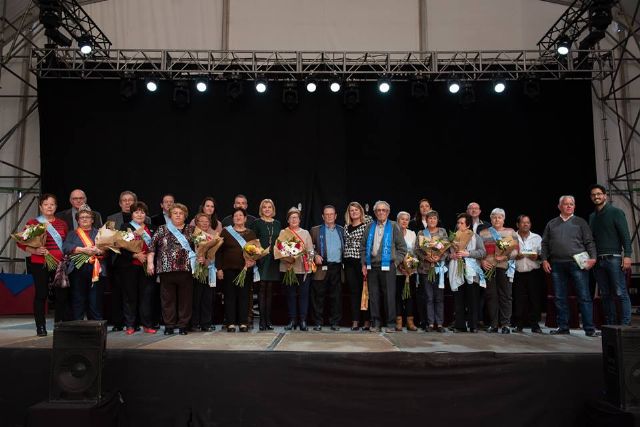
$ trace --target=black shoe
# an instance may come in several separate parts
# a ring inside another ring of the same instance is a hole
[[[358,326],[352,326],[351,329],[351,331],[359,331],[360,329],[360,327]]]
[[[249,329],[247,325],[242,324],[239,328],[239,332],[248,332]]]
[[[496,327],[489,326],[486,330],[487,333],[496,333],[498,332],[498,328]]]
[[[165,326],[164,335],[173,335],[174,333],[174,328],[166,328]]]
[[[267,330],[274,330],[274,328],[271,324],[267,324],[266,329]]]
[[[236,331],[236,326],[234,325],[228,325],[227,328],[227,332],[231,333],[235,333]]]
[[[589,330],[585,332],[585,335],[588,337],[598,337],[601,335],[600,332],[599,332],[595,330]]]
[[[191,328],[190,327],[191,332],[200,332],[198,331],[206,332],[206,327],[195,326]]]
[[[179,328],[179,335],[188,335],[188,331],[187,328]]]
[[[47,332],[46,327],[45,325],[39,325],[41,326],[37,326],[36,331],[37,329],[37,336],[42,337],[47,336]]]
[[[333,331],[340,331],[340,327],[337,325],[333,325],[329,328]]]
[[[478,333],[478,330],[474,328],[470,328],[469,331],[471,333]]]
[[[314,331],[321,331],[322,329],[321,325],[315,325],[313,328]]]
[[[113,326],[111,330],[113,332],[117,332],[125,330],[123,326]]]
[[[450,330],[455,333],[465,333],[467,332],[467,328],[454,328]]]
[[[425,328],[425,332],[433,332],[435,330],[432,326],[428,326]]]
[[[259,331],[264,331],[266,330],[266,326],[260,325],[259,327]]]
[[[295,320],[290,320],[288,324],[283,328],[288,331],[291,330],[295,330],[297,326],[295,322]]]
[[[534,326],[533,328],[532,326],[531,332],[535,334],[543,334],[543,333],[542,329],[538,326]]]
[[[523,328],[519,326],[515,327],[512,331],[512,332],[517,333],[521,333],[523,332]]]
[[[446,331],[444,327],[440,326],[439,325],[436,329],[437,332],[441,333],[445,333]]]
[[[307,324],[305,320],[302,320],[300,323],[300,331],[308,331],[308,329]]]
[[[570,330],[569,329],[565,329],[557,328],[559,329],[551,330],[550,333],[552,335],[568,335],[570,334]]]
[[[511,332],[510,328],[507,326],[503,326],[501,330],[501,333],[504,334],[510,334]]]

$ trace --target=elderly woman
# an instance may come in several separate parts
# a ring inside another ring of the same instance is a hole
[[[482,267],[488,276],[485,297],[490,325],[486,332],[494,333],[498,332],[500,325],[502,334],[509,334],[512,309],[512,289],[511,284],[515,271],[515,259],[518,253],[518,238],[516,233],[513,229],[504,227],[505,217],[505,211],[500,208],[494,208],[490,215],[491,227],[482,230],[479,234],[483,241],[487,256],[482,261]],[[499,245],[509,240],[513,242],[507,251],[500,250]]]
[[[257,238],[254,232],[246,227],[247,213],[243,208],[234,208],[232,216],[233,225],[222,228],[221,237],[225,240],[216,255],[217,278],[221,280],[225,279],[224,300],[225,318],[228,323],[226,332],[235,332],[238,324],[240,332],[248,332],[248,305],[249,291],[253,282],[255,261],[246,259],[243,254],[246,243]],[[235,284],[233,282],[245,267],[247,271],[244,282]]]
[[[126,327],[125,331],[126,335],[133,335],[141,324],[145,333],[155,334],[154,324],[152,316],[152,304],[156,277],[147,275],[144,266],[147,261],[147,255],[152,239],[153,230],[151,225],[147,223],[148,207],[144,202],[136,202],[130,207],[131,221],[122,225],[121,230],[134,230],[135,240],[142,240],[142,251],[138,253],[133,253],[125,249],[121,249],[121,255],[116,258],[114,262],[122,272],[123,300],[123,308]]]
[[[269,254],[258,261],[258,267],[260,276],[259,299],[260,319],[259,330],[274,330],[271,322],[272,300],[272,290],[274,283],[278,283],[281,279],[281,275],[279,271],[279,263],[273,258],[273,250],[276,239],[282,228],[280,221],[274,218],[276,212],[274,202],[270,199],[265,199],[261,201],[259,208],[259,218],[251,224],[251,228],[255,233],[263,248],[270,247]]]
[[[222,223],[218,219],[216,213],[216,202],[214,198],[210,196],[208,196],[203,199],[198,211],[198,214],[206,214],[210,221],[210,228],[214,231],[220,234],[222,230]],[[196,222],[194,217],[190,223],[191,226],[197,226]]]
[[[446,331],[443,326],[444,320],[444,263],[446,258],[446,254],[438,255],[435,251],[427,250],[419,246],[416,251],[420,259],[418,270],[420,277],[420,286],[424,288],[424,303],[425,311],[421,316],[426,320],[425,325],[425,332],[437,331],[442,333]],[[431,239],[448,240],[447,232],[444,228],[438,227],[439,221],[439,215],[437,211],[431,210],[426,215],[427,227],[418,232],[418,239],[422,236]],[[429,281],[429,271],[435,268],[435,275]]]
[[[360,203],[356,202],[350,202],[345,213],[345,223],[343,240],[344,244],[343,262],[344,268],[345,280],[349,289],[352,321],[352,325],[351,330],[355,331],[359,330],[361,318],[364,321],[363,326],[363,330],[370,331],[369,310],[361,311],[361,303],[363,287],[363,278],[361,264],[361,243],[366,225],[370,222],[370,218],[365,217],[364,210]]]
[[[104,252],[95,246],[95,240],[98,230],[93,226],[95,219],[95,213],[85,204],[76,212],[77,229],[69,233],[63,245],[63,252],[72,257],[79,254],[84,254],[89,258],[81,265],[77,265],[73,259],[69,262],[68,270],[72,301],[73,320],[84,320],[85,314],[89,320],[102,320],[102,302],[104,290],[101,278],[106,276],[106,266],[104,260]]]
[[[416,273],[411,273],[408,278],[409,280],[409,295],[405,296],[403,292],[408,273],[404,268],[403,264],[400,264],[396,274],[396,331],[402,331],[403,318],[406,314],[406,326],[408,331],[418,331],[414,323],[414,303],[416,280]],[[411,218],[408,212],[402,211],[397,214],[397,223],[403,234],[405,242],[407,246],[407,253],[413,255],[416,242],[416,233],[408,228],[409,223]]]
[[[480,266],[480,262],[484,257],[486,253],[483,242],[479,235],[474,233],[465,248],[451,248],[450,252],[449,279],[451,288],[454,292],[455,310],[455,324],[454,331],[477,333],[479,298],[479,288],[486,285],[483,271]],[[467,213],[458,214],[456,225],[458,231],[472,230],[473,218]],[[463,260],[462,271],[458,271],[458,260]]]
[[[147,270],[149,275],[158,274],[160,279],[162,313],[165,324],[164,335],[172,335],[177,326],[181,335],[187,335],[192,312],[193,286],[193,280],[192,276],[196,262],[196,255],[192,247],[192,235],[195,228],[184,223],[188,214],[188,208],[180,203],[174,203],[170,209],[168,222],[158,228],[152,239],[147,257]]]
[[[64,240],[67,235],[67,226],[64,221],[55,217],[57,206],[57,199],[53,194],[45,193],[39,198],[39,206],[40,216],[27,221],[26,226],[41,224],[46,224],[46,239],[43,246],[36,248],[18,244],[18,247],[29,254],[27,262],[27,272],[33,276],[35,291],[33,309],[37,336],[47,336],[45,313],[45,303],[47,299],[49,284],[52,280],[55,272],[48,269],[44,258],[48,254],[60,262],[63,256],[62,250]],[[57,288],[55,295],[55,322],[69,320],[68,298],[69,292],[68,288]]]
[[[191,320],[192,331],[212,332],[216,329],[212,321],[213,317],[214,289],[215,284],[211,283],[207,279],[207,283],[203,283],[194,278],[193,281],[193,308]],[[216,232],[211,226],[211,217],[205,213],[198,213],[192,222],[197,227],[205,233],[213,236]],[[213,274],[212,265],[215,261],[199,258],[197,262],[207,266],[210,270],[210,274]]]
[[[285,291],[287,298],[289,321],[288,325],[285,326],[285,330],[295,330],[298,325],[301,331],[307,331],[308,327],[306,322],[309,303],[309,292],[311,276],[311,267],[310,263],[304,261],[303,256],[297,256],[293,265],[285,261],[281,260],[280,265],[280,272],[285,272],[292,267],[296,275],[298,281],[298,285],[285,286]],[[311,236],[308,231],[300,227],[301,213],[297,208],[293,207],[288,211],[286,216],[288,227],[279,234],[278,238],[285,238],[281,235],[287,230],[295,236],[302,242],[302,251],[307,251],[308,259],[313,259],[313,245]],[[299,318],[299,324],[296,322]]]

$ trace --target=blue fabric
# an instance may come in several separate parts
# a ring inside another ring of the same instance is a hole
[[[382,240],[380,245],[381,257],[381,270],[386,271],[390,271],[392,248],[392,244],[393,230],[391,225],[391,221],[387,220],[384,230]],[[367,269],[371,269],[371,256],[375,231],[379,223],[375,222],[371,224],[367,240],[366,249],[366,263]]]
[[[102,302],[104,290],[102,281],[92,283],[91,279],[92,277],[93,265],[86,263],[78,270],[74,270],[69,276],[71,293],[72,311],[74,320],[83,320],[86,313],[87,320],[102,320]]]
[[[215,265],[215,260],[213,260],[209,263],[208,268],[208,282],[209,286],[214,287],[216,286],[217,282],[217,276],[216,278],[217,269]]]
[[[325,258],[327,262],[341,262],[342,258],[342,249],[343,245],[342,240],[342,233],[338,231],[338,227],[337,226],[332,229],[322,225],[320,237],[322,242],[323,235],[323,231],[326,238],[323,246],[321,243],[321,247],[326,247],[326,259],[324,255],[321,256]]]
[[[142,237],[144,241],[148,247],[152,245],[151,244],[152,240],[150,235],[148,234],[146,230],[144,230],[142,234]],[[141,228],[141,226],[135,222],[131,220],[130,224],[136,231]]]
[[[583,328],[586,332],[595,330],[593,323],[593,306],[589,286],[589,271],[580,269],[574,261],[568,262],[551,262],[552,271],[551,274],[555,292],[555,303],[557,314],[557,321],[559,329],[569,329],[569,309],[567,299],[569,278],[571,277],[574,283],[578,301],[578,305],[582,318]]]
[[[62,251],[63,243],[62,237],[61,236],[55,228],[49,223],[47,221],[44,216],[40,215],[36,219],[39,223],[44,224],[46,223],[46,227],[47,231],[52,237],[54,241],[60,250]]]
[[[246,240],[237,232],[234,230],[232,226],[230,226],[225,227],[225,228],[238,243],[242,249],[247,244]],[[253,281],[256,282],[260,281],[260,276],[258,267],[256,262],[253,268],[253,271],[254,277]]]
[[[475,258],[467,257],[465,259],[464,257],[465,265],[468,267],[479,277],[479,283],[482,287],[486,286],[486,280],[484,272],[479,263]],[[468,281],[467,281],[469,283],[473,283]]]
[[[63,245],[63,253],[68,255],[72,255],[75,248],[78,247],[84,247],[84,244],[78,235],[76,230],[69,233]],[[101,269],[100,276],[107,276],[107,272],[106,259],[109,258],[105,255],[101,261]],[[88,234],[89,238],[95,243],[95,238],[98,233],[98,229],[92,228]],[[69,262],[67,268],[67,274],[70,274],[75,268],[74,262]]]
[[[297,286],[284,286],[287,298],[287,302],[289,319],[299,320],[306,320],[309,304],[309,294],[311,275],[297,274],[299,285]]]
[[[179,231],[171,221],[166,223],[167,229],[171,232],[178,241],[184,250],[188,252],[188,256],[190,261],[191,268],[191,272],[195,272],[197,254],[191,249],[189,242],[182,232]]]
[[[0,273],[0,283],[4,283],[5,286],[13,296],[17,295],[28,288],[34,284],[33,276],[29,274],[16,274]]]
[[[605,324],[610,325],[616,325],[618,322],[615,301],[616,295],[619,299],[621,304],[621,325],[631,325],[631,303],[627,288],[625,274],[621,267],[622,257],[608,257],[606,258],[599,258],[594,270],[597,283],[602,300],[603,306]]]

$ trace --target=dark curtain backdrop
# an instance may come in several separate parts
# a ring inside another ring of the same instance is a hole
[[[533,101],[523,94],[521,85],[512,81],[504,95],[493,95],[488,83],[476,84],[476,103],[464,109],[442,83],[429,85],[429,97],[422,102],[411,98],[409,84],[395,83],[390,94],[380,95],[373,83],[360,85],[360,104],[351,111],[344,107],[342,94],[332,94],[322,85],[315,94],[307,94],[300,84],[300,105],[292,112],[282,106],[282,86],[271,82],[267,93],[259,96],[248,81],[240,100],[228,102],[223,81],[214,83],[204,95],[192,90],[190,106],[182,111],[172,104],[172,83],[162,81],[157,93],[148,93],[140,81],[136,97],[128,102],[121,101],[119,80],[42,80],[38,81],[43,190],[60,196],[60,210],[68,206],[68,192],[77,187],[86,190],[91,207],[105,215],[117,212],[119,192],[131,189],[157,213],[162,192],[172,192],[195,213],[202,198],[210,194],[217,199],[219,218],[229,213],[236,192],[248,195],[250,213],[256,214],[260,199],[273,198],[280,220],[290,206],[302,204],[304,226],[319,223],[322,205],[333,204],[338,208],[340,220],[348,202],[354,199],[371,207],[378,198],[391,203],[393,219],[399,210],[415,212],[419,198],[428,197],[448,228],[453,226],[455,214],[464,210],[469,201],[480,202],[485,220],[493,207],[503,207],[507,213],[507,224],[512,225],[518,213],[530,213],[536,230],[541,232],[545,222],[557,214],[557,198],[562,194],[575,194],[578,214],[584,216],[591,210],[587,188],[595,179],[595,168],[590,83],[578,81],[543,81],[541,97]]]

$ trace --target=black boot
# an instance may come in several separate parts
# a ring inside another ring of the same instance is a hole
[[[301,320],[300,325],[300,331],[308,331],[308,327],[306,321],[307,320]]]
[[[46,327],[45,325],[37,325],[36,328],[37,332],[37,336],[42,337],[47,336],[47,332]]]
[[[284,329],[288,331],[291,330],[295,330],[297,326],[295,320],[296,319],[290,319],[289,323],[285,327]]]
[[[259,290],[259,309],[260,313],[259,328],[260,331],[264,331],[267,329],[266,308],[266,290],[267,282],[261,282]]]

